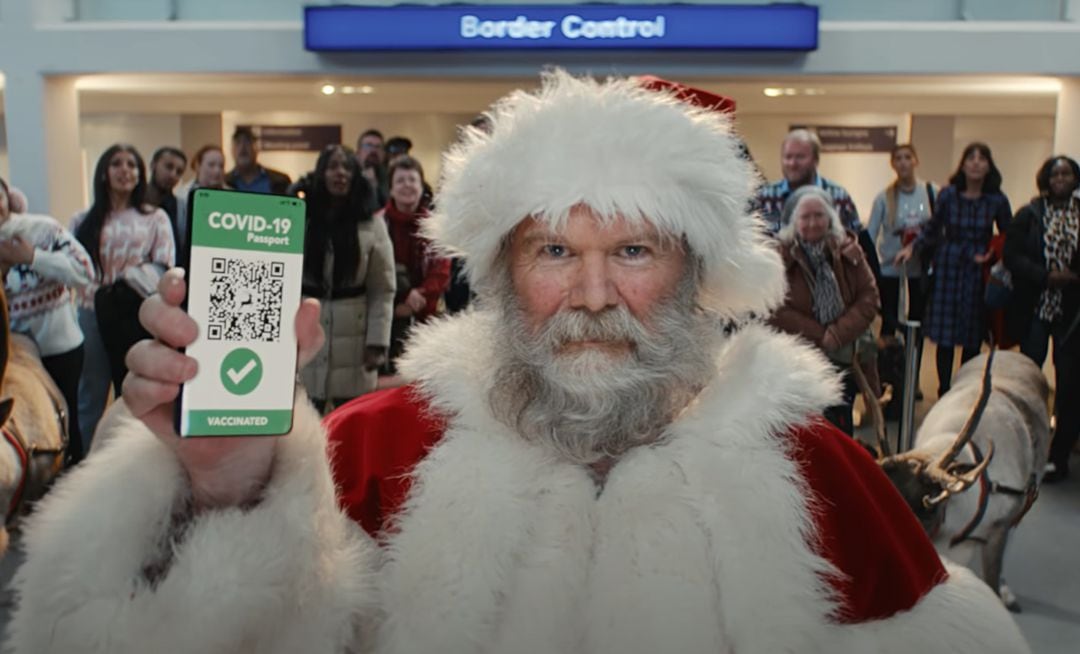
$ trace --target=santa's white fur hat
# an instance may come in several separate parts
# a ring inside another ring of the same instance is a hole
[[[542,87],[534,92],[516,91],[495,104],[489,112],[489,130],[470,128],[446,156],[436,213],[425,221],[425,232],[442,252],[463,256],[468,279],[483,292],[506,271],[494,270],[507,237],[523,219],[532,216],[558,229],[574,206],[584,204],[601,216],[647,221],[664,232],[684,238],[703,265],[702,305],[731,318],[752,311],[764,315],[784,298],[784,281],[781,260],[768,243],[758,219],[748,210],[755,179],[752,165],[742,158],[727,115],[696,108],[666,93],[649,90],[631,78],[600,82],[555,71],[544,74]]]

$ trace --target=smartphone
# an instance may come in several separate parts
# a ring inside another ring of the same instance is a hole
[[[291,431],[297,359],[295,316],[301,300],[306,205],[300,198],[235,191],[199,188],[190,193],[187,214],[187,239],[178,259],[186,271],[187,293],[183,307],[198,325],[198,337],[184,352],[198,361],[197,376],[182,386],[175,416],[177,433],[182,437],[260,435],[280,435]]]

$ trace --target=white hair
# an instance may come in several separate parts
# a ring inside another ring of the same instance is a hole
[[[498,293],[500,317],[496,342],[499,363],[488,401],[496,416],[527,440],[543,446],[555,456],[574,463],[589,464],[621,455],[633,447],[656,442],[681,410],[687,406],[715,374],[712,353],[721,334],[715,318],[700,308],[696,300],[700,287],[700,267],[690,265],[676,292],[651,313],[646,327],[622,305],[600,312],[565,310],[553,315],[538,331],[526,325],[520,303],[507,283]],[[585,340],[615,340],[633,343],[632,351],[622,357],[591,351],[568,355],[557,352],[564,343]]]
[[[777,235],[778,239],[785,244],[791,244],[796,238],[796,218],[804,201],[811,198],[821,201],[829,221],[829,227],[828,234],[838,239],[843,238],[845,231],[839,215],[836,210],[832,199],[826,191],[814,185],[808,185],[801,187],[791,194],[785,203],[782,218],[782,225]]]

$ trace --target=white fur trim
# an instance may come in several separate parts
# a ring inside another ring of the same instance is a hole
[[[586,205],[605,218],[620,216],[632,221],[647,221],[666,232],[684,238],[705,264],[704,305],[729,317],[752,311],[763,315],[784,299],[783,269],[779,255],[767,245],[760,221],[748,211],[755,179],[751,164],[740,157],[729,120],[724,114],[695,108],[667,94],[644,88],[633,79],[609,80],[603,83],[557,71],[544,75],[542,89],[533,93],[514,91],[491,108],[491,133],[468,128],[462,142],[446,154],[436,214],[425,222],[425,231],[444,252],[465,256],[465,271],[478,289],[487,289],[501,245],[516,225],[529,216],[560,226],[575,205]]]
[[[834,627],[838,640],[844,644],[841,651],[890,654],[1029,654],[1030,650],[1014,620],[994,593],[968,569],[945,562],[950,578],[944,583],[939,584],[910,610],[887,619],[859,625]]]
[[[491,382],[492,315],[478,312],[423,328],[416,335],[402,368],[452,421],[446,436],[415,471],[414,488],[390,544],[382,588],[387,618],[380,633],[378,652],[622,652],[775,652],[795,650],[825,633],[835,606],[824,576],[833,572],[830,564],[812,551],[813,526],[796,464],[787,456],[786,430],[836,401],[839,385],[827,362],[814,348],[759,326],[746,326],[717,353],[717,377],[670,429],[668,442],[628,453],[611,472],[600,496],[587,473],[523,441],[491,416],[485,401]],[[785,628],[762,628],[760,608],[766,606]]]
[[[402,369],[451,421],[445,437],[415,471],[413,490],[389,543],[382,585],[385,615],[375,650],[382,654],[425,652],[522,654],[564,652],[583,654],[677,652],[688,654],[802,652],[827,654],[985,652],[1026,652],[1015,626],[987,588],[962,570],[937,587],[912,610],[879,622],[839,625],[832,618],[836,604],[826,577],[835,570],[812,549],[815,535],[803,479],[782,435],[838,398],[838,379],[816,349],[758,326],[748,326],[729,340],[716,355],[717,377],[670,429],[666,443],[632,450],[613,468],[600,495],[587,473],[522,440],[492,417],[485,402],[493,368],[490,347],[494,316],[479,312],[423,327],[415,336]]]
[[[325,438],[314,412],[301,395],[297,403],[293,432],[279,441],[273,476],[259,505],[245,512],[235,508],[197,515],[175,553],[168,574],[153,588],[143,579],[142,570],[166,536],[171,509],[187,497],[187,480],[173,454],[118,404],[107,419],[113,438],[61,481],[39,507],[26,533],[27,560],[15,581],[20,600],[11,626],[9,648],[16,653],[76,652],[129,653],[159,650],[174,653],[257,651],[339,653],[353,642],[361,619],[373,603],[374,546],[337,508],[325,452]]]

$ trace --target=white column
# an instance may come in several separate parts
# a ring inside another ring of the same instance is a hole
[[[49,213],[64,222],[83,206],[84,176],[80,151],[78,101],[74,77],[45,78],[34,72],[15,71],[6,75],[5,112],[11,182],[27,194],[31,211]]]
[[[1063,78],[1062,88],[1058,97],[1053,150],[1054,154],[1064,154],[1080,160],[1080,123],[1077,119],[1080,114],[1080,78]]]

